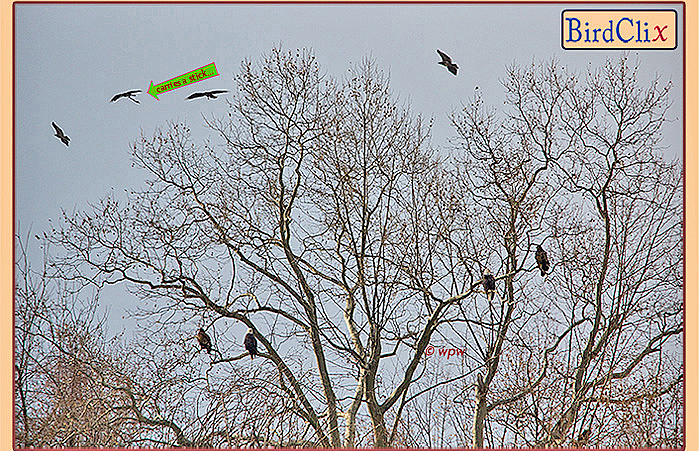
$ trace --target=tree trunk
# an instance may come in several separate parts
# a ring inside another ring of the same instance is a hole
[[[486,398],[488,387],[484,382],[481,374],[479,373],[477,377],[476,392],[475,396],[476,400],[476,406],[473,425],[473,448],[483,448],[484,440],[483,432],[484,430],[484,425],[487,412],[487,402]]]

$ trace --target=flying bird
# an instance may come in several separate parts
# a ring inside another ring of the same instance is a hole
[[[56,132],[54,136],[58,137],[66,146],[69,146],[69,143],[70,139],[63,131],[55,122],[52,122],[52,126],[53,126]]]
[[[228,92],[227,90],[212,90],[214,91],[200,92],[196,92],[187,97],[186,99],[191,100],[197,98],[206,96],[209,99],[216,99],[218,95]]]
[[[496,290],[495,280],[494,277],[487,268],[484,272],[482,284],[488,298],[489,302],[492,302],[493,297]]]
[[[250,353],[251,361],[257,353],[257,341],[255,337],[252,332],[252,329],[248,329],[247,333],[244,338],[244,345],[245,349]]]
[[[541,276],[544,277],[549,269],[549,263],[547,255],[541,245],[537,245],[535,257],[538,266],[541,272]]]
[[[136,103],[140,103],[138,100],[132,97],[134,94],[142,92],[141,90],[132,90],[125,92],[116,94],[111,98],[110,102],[114,102],[120,99],[121,98],[127,98]]]
[[[445,66],[452,74],[456,76],[457,75],[458,65],[452,62],[451,58],[449,56],[438,49],[437,48],[437,53],[439,54],[442,59],[442,61],[438,62],[438,64]]]
[[[211,340],[209,336],[204,330],[203,328],[200,328],[196,336],[197,340],[199,343],[202,349],[206,350],[208,354],[210,354],[212,349],[212,345]]]

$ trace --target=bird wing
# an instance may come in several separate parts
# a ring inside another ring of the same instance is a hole
[[[123,96],[124,96],[124,93],[120,93],[115,95],[110,99],[110,102],[113,102],[117,100]]]
[[[437,48],[437,52],[440,56],[442,58],[443,62],[450,63],[451,63],[451,59],[449,56],[438,49]]]
[[[59,136],[60,137],[65,136],[64,133],[60,127],[54,122],[52,122],[52,126],[53,126],[56,132]]]
[[[204,96],[206,95],[206,93],[200,92],[196,92],[187,97],[187,99],[192,99]]]
[[[213,91],[209,91],[210,94],[215,94],[213,95],[225,93],[229,91],[225,90],[215,90]]]
[[[140,90],[131,90],[124,93],[122,94],[128,96],[138,93],[143,92]]]
[[[452,74],[456,76],[457,74],[458,66],[457,66],[454,64],[450,64],[449,66],[448,64],[448,69]]]

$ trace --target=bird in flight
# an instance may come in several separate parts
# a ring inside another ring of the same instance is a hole
[[[451,58],[449,56],[438,49],[437,48],[437,53],[439,54],[442,59],[442,61],[438,62],[438,64],[443,65],[454,75],[456,76],[457,75],[458,65],[452,62]]]
[[[69,146],[69,143],[70,139],[63,131],[55,122],[52,122],[52,126],[53,126],[56,132],[54,136],[55,136],[61,140],[66,146]]]
[[[545,251],[541,246],[542,245],[537,245],[535,256],[536,261],[541,273],[541,276],[544,277],[549,269],[549,261],[547,255]]]
[[[197,340],[200,344],[201,348],[205,350],[210,354],[212,349],[212,345],[211,340],[209,336],[203,329],[204,328],[200,328],[196,336]]]
[[[125,92],[116,94],[111,98],[110,102],[114,102],[120,99],[121,98],[127,98],[136,103],[140,103],[138,100],[132,97],[134,94],[142,92],[141,90],[132,90]]]
[[[200,92],[196,92],[187,97],[186,99],[190,100],[201,97],[206,97],[209,99],[216,99],[218,95],[228,92],[227,90],[212,90],[214,91]]]
[[[252,332],[252,329],[248,329],[248,331],[244,338],[244,345],[245,349],[250,353],[251,361],[257,353],[257,341],[255,337]]]

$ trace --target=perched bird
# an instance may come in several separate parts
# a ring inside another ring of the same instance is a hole
[[[541,272],[541,276],[543,277],[549,269],[549,263],[546,252],[544,250],[541,245],[537,245],[535,257],[538,266]]]
[[[451,58],[446,54],[437,49],[437,53],[439,54],[442,59],[442,61],[438,62],[438,64],[443,65],[454,75],[456,76],[457,75],[458,65],[452,62]]]
[[[610,331],[613,331],[617,329],[621,326],[621,316],[618,312],[610,318],[608,327]]]
[[[496,290],[495,281],[494,277],[487,268],[484,272],[482,284],[487,296],[489,301],[492,301],[494,294]]]
[[[121,98],[127,98],[136,103],[140,103],[138,100],[132,97],[134,94],[142,92],[141,90],[132,90],[125,92],[116,94],[111,98],[110,102],[114,102],[120,99]]]
[[[255,337],[252,332],[252,329],[248,329],[247,333],[244,338],[244,345],[245,349],[250,353],[251,361],[257,353],[257,341]]]
[[[66,146],[69,146],[69,143],[70,139],[63,131],[55,122],[52,122],[52,125],[56,131],[55,136],[59,138]]]
[[[589,440],[591,432],[589,428],[581,432],[574,444],[575,446],[580,447],[585,446]]]
[[[207,333],[205,332],[203,328],[200,328],[196,336],[197,340],[200,344],[201,348],[205,350],[210,354],[212,349],[212,345],[211,340]]]
[[[186,99],[191,100],[197,98],[206,96],[209,99],[216,99],[218,95],[228,92],[227,90],[212,90],[214,91],[200,92],[196,92],[187,97]]]

